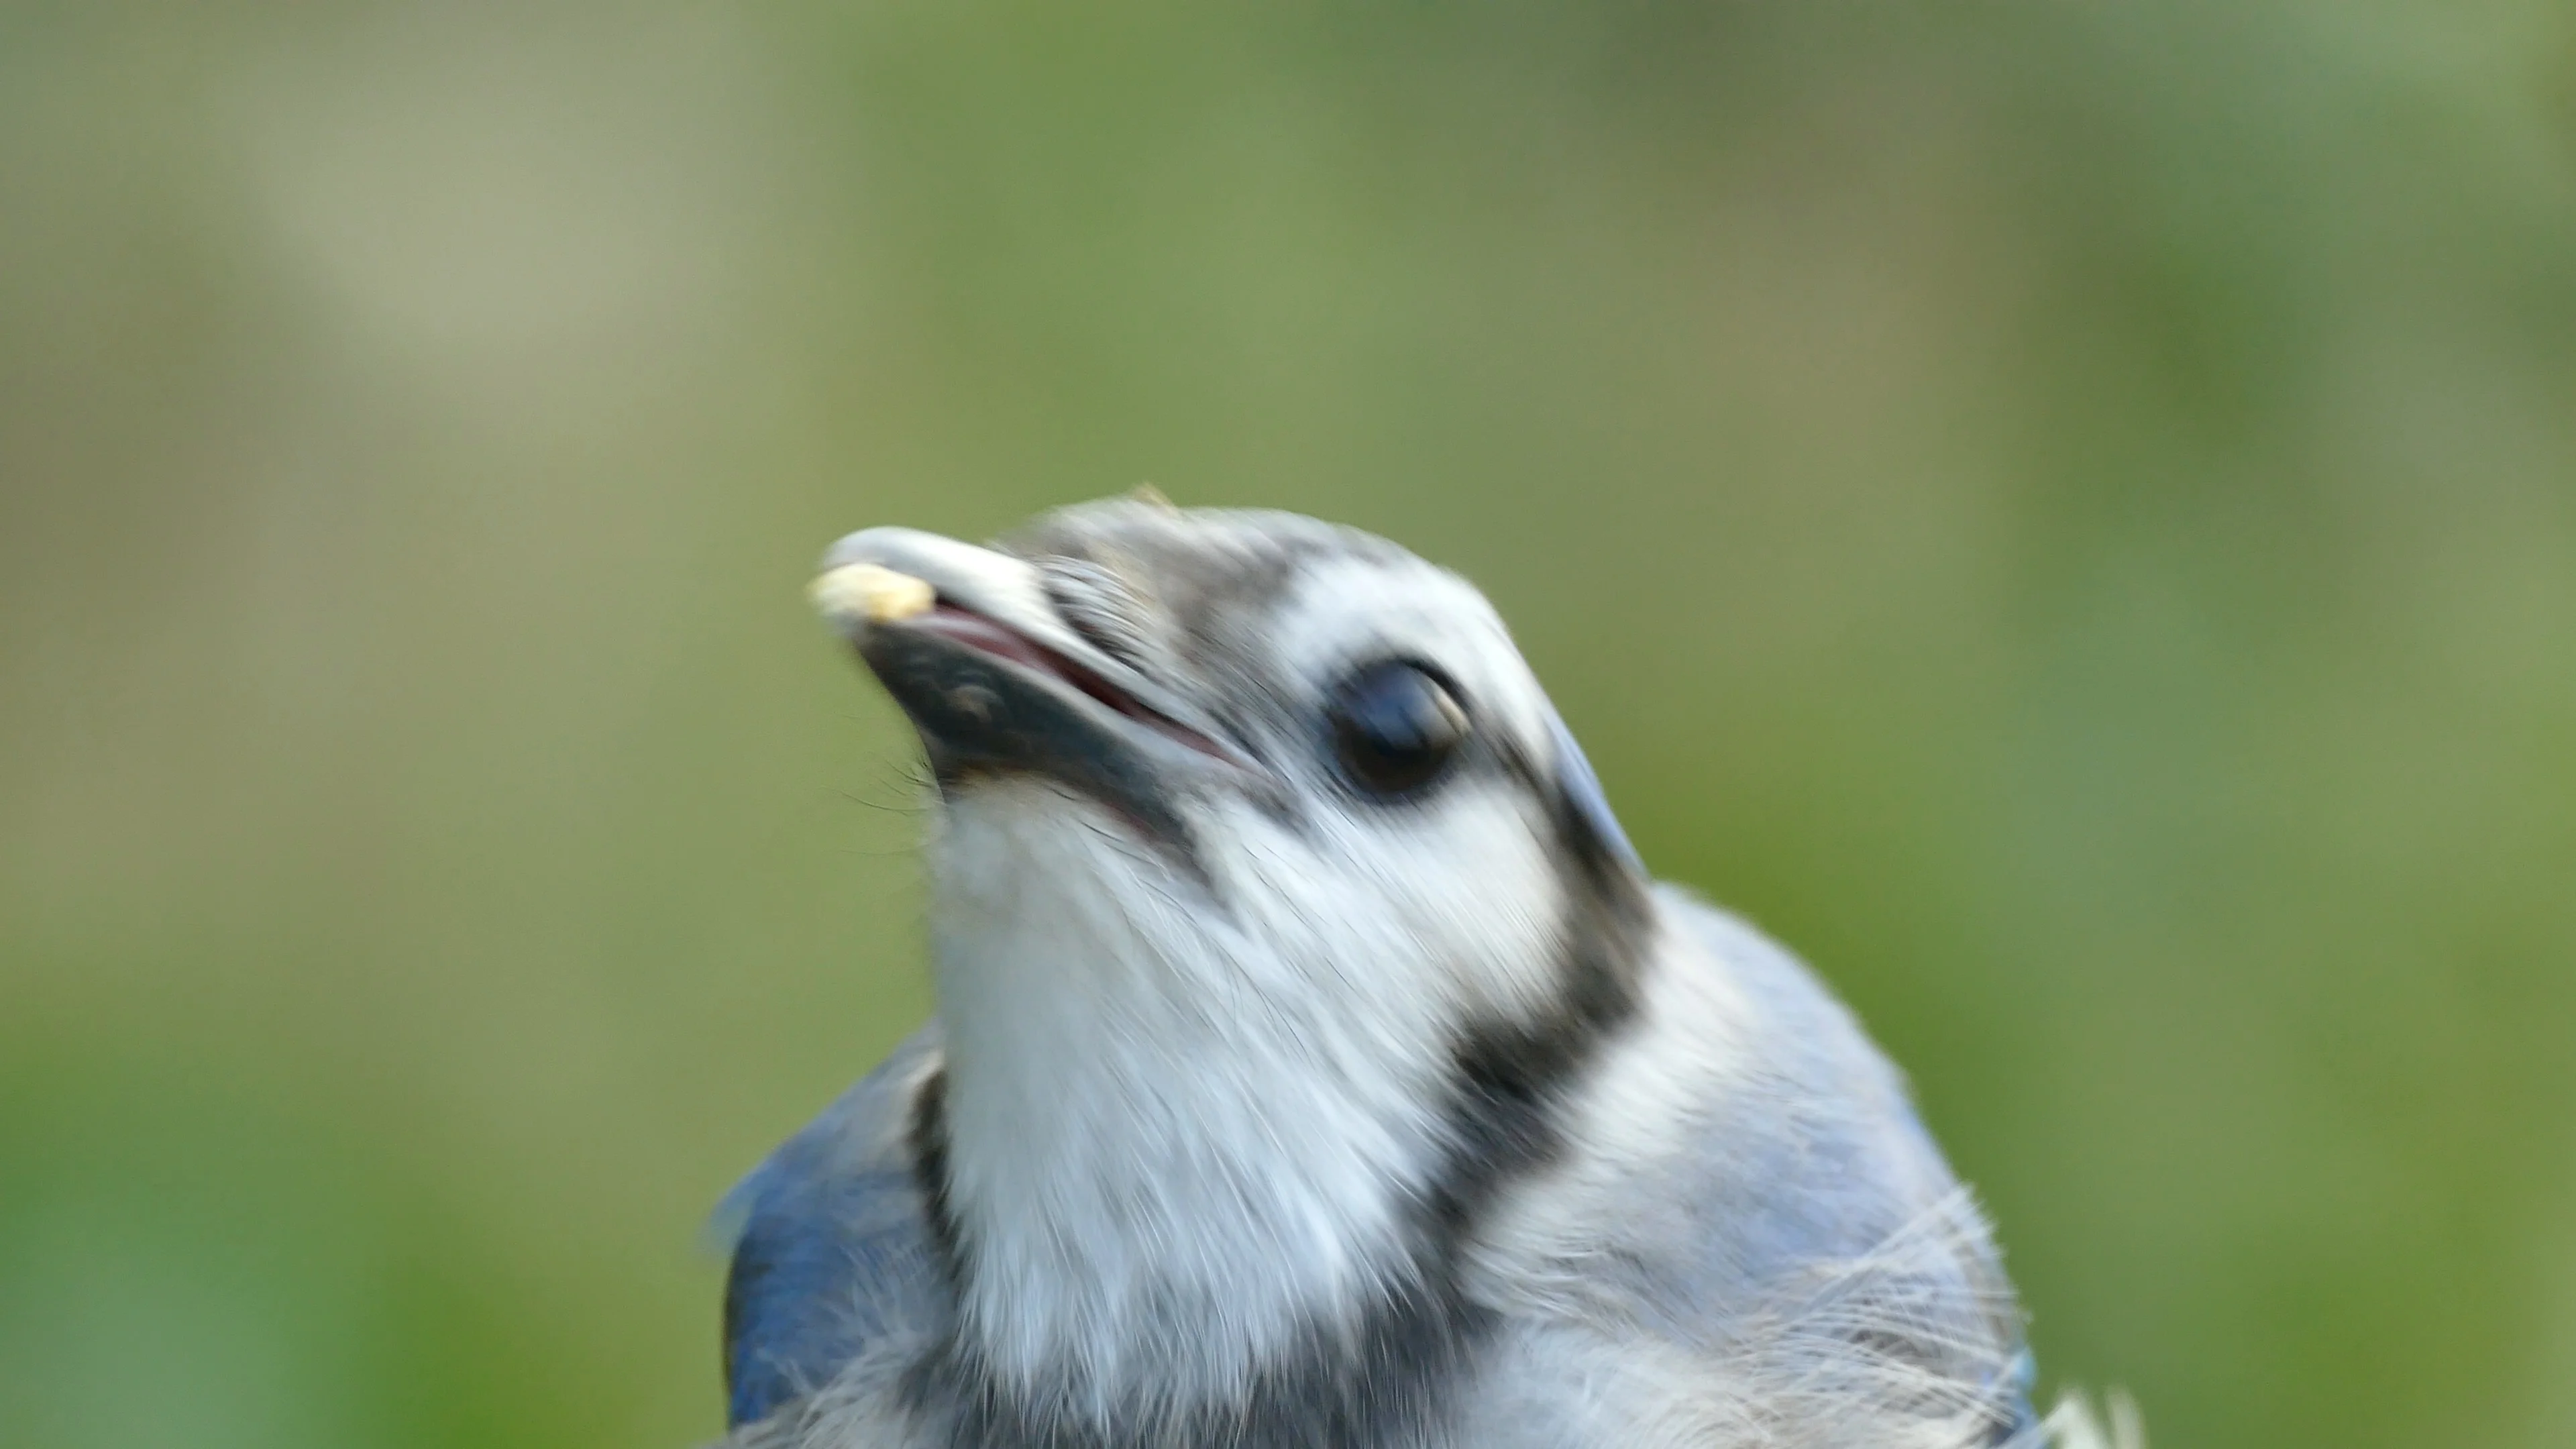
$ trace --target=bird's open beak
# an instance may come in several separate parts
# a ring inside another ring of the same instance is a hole
[[[1259,772],[1206,716],[1168,688],[1107,654],[1069,627],[1047,597],[1037,570],[1023,559],[916,530],[878,527],[847,536],[829,549],[810,595],[915,724],[943,790],[982,776],[1027,772],[1053,779],[1112,808],[1153,838],[1183,839],[1177,798],[1220,778]]]

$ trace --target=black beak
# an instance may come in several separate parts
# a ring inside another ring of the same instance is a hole
[[[857,640],[857,651],[914,724],[943,791],[968,787],[979,777],[1027,774],[1052,780],[1113,809],[1151,840],[1186,845],[1186,827],[1178,809],[1173,753],[1193,749],[1221,761],[1226,756],[1181,727],[1152,716],[1089,671],[979,615],[944,604],[913,620],[871,626]]]
[[[1018,775],[1042,778],[1104,805],[1150,841],[1189,852],[1188,828],[1180,804],[1192,791],[1260,786],[1269,775],[1170,690],[1105,654],[1062,623],[1022,559],[911,530],[874,529],[847,537],[830,552],[815,597],[916,727],[943,792],[970,788],[977,780]],[[852,576],[864,581],[852,589],[833,587]]]

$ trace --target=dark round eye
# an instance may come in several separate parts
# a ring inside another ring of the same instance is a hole
[[[1347,677],[1334,692],[1328,709],[1334,747],[1341,768],[1352,781],[1375,794],[1394,795],[1416,790],[1436,778],[1469,734],[1467,713],[1446,684],[1424,667],[1398,659],[1364,666]]]

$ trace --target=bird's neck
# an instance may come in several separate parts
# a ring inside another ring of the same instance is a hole
[[[1442,1023],[1430,1004],[1380,1001],[1362,1017],[1307,977],[1334,964],[1293,960],[1235,937],[1203,934],[1188,911],[1137,911],[1076,869],[996,871],[943,870],[933,924],[948,1066],[940,1100],[941,1171],[961,1300],[960,1328],[996,1374],[1027,1389],[1108,1407],[1137,1397],[1227,1402],[1285,1358],[1357,1332],[1357,1317],[1413,1288],[1422,1190],[1441,1150]]]

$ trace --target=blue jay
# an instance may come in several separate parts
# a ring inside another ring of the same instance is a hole
[[[728,1202],[738,1234],[724,1310],[732,1449],[1944,1449],[2051,1442],[2028,1408],[2019,1314],[1982,1218],[1914,1113],[1898,1073],[1805,967],[1751,926],[1647,875],[1578,749],[1487,601],[1466,582],[1377,537],[1283,513],[1189,510],[1134,497],[1057,511],[989,549],[898,527],[857,532],[829,550],[816,600],[919,731],[938,790],[926,850],[938,1018],[755,1170]]]

